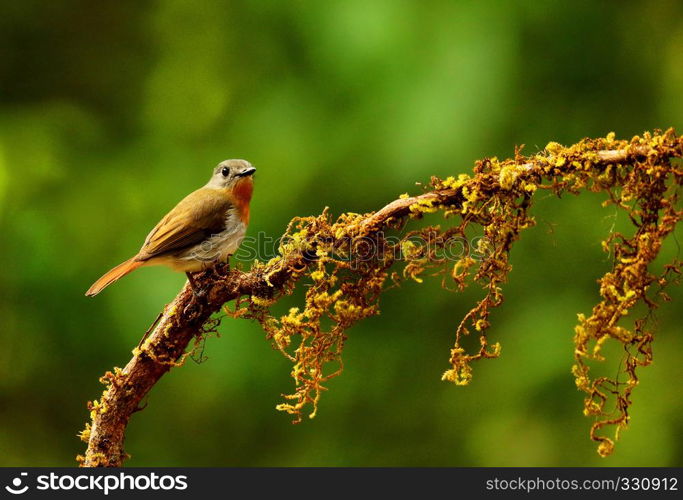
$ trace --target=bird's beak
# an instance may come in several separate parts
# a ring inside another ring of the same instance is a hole
[[[251,167],[248,167],[241,172],[235,175],[238,177],[245,177],[250,176],[254,174],[256,170],[253,166],[249,166]]]

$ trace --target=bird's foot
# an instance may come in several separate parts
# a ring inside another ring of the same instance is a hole
[[[190,287],[193,293],[193,298],[199,299],[203,298],[206,294],[206,290],[202,289],[195,280],[191,272],[186,272],[186,276],[187,276]]]
[[[231,270],[229,262],[222,263],[218,262],[213,268],[213,273],[219,278],[224,279],[229,276]]]
[[[186,305],[183,310],[183,316],[189,317],[193,314],[197,314],[203,310],[203,307],[206,302],[207,290],[200,287],[196,280],[194,278],[192,273],[186,271],[186,275],[188,279],[192,293],[191,299]]]

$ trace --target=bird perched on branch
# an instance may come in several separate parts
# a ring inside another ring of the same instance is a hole
[[[232,159],[224,161],[217,165],[209,182],[203,187],[191,193],[176,205],[150,232],[140,250],[136,255],[107,272],[88,289],[85,296],[95,296],[106,287],[139,267],[154,265],[164,265],[174,270],[185,272],[195,292],[194,282],[191,273],[205,270],[218,262],[225,262],[239,247],[245,235],[249,219],[249,206],[253,190],[253,175],[256,170],[247,160]]]

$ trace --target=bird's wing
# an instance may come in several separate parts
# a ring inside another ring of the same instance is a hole
[[[219,233],[225,229],[227,212],[234,206],[228,197],[218,190],[209,188],[201,188],[186,197],[164,217],[148,235],[138,255],[136,260],[146,260],[163,254],[174,253],[197,244],[213,234]]]

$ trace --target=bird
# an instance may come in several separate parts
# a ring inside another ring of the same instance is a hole
[[[198,292],[191,273],[203,271],[213,266],[218,262],[227,262],[230,255],[234,254],[243,241],[249,221],[251,200],[253,191],[253,175],[256,170],[248,161],[240,159],[224,160],[216,166],[208,183],[185,197],[151,230],[137,254],[110,270],[97,280],[86,292],[86,296],[95,296],[108,286],[133,271],[143,266],[163,265],[179,272],[185,272],[194,292]]]

